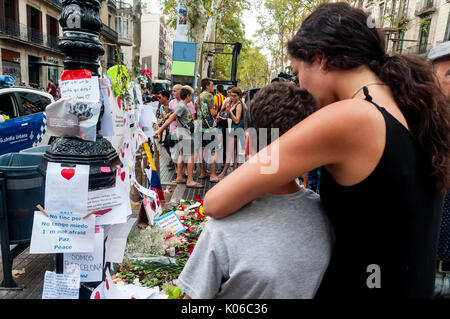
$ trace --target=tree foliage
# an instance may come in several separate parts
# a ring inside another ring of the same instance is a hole
[[[277,73],[286,70],[289,64],[287,50],[287,43],[295,34],[300,27],[303,20],[319,5],[323,3],[332,2],[329,0],[254,0],[259,8],[265,8],[258,15],[257,20],[260,27],[257,32],[257,35],[265,47],[270,50],[271,58],[271,69]],[[348,0],[349,3],[355,3],[355,0]]]

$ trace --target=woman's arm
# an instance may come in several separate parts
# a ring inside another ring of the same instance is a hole
[[[170,116],[164,124],[164,125],[159,128],[155,133],[154,136],[156,136],[160,137],[160,136],[164,131],[170,124],[171,123],[177,119],[177,115],[174,113],[170,115]]]
[[[242,104],[239,104],[239,102],[236,106],[236,116],[233,115],[233,112],[230,111],[229,113],[232,119],[235,124],[239,124],[241,118],[242,112],[242,108],[243,108]],[[241,105],[241,106],[239,109],[238,106]]]
[[[366,150],[367,138],[374,138],[366,133],[374,128],[367,123],[367,109],[361,103],[347,100],[335,103],[319,110],[293,128],[273,143],[252,157],[244,164],[207,192],[204,201],[204,209],[207,214],[215,218],[225,217],[235,212],[248,203],[262,195],[276,189],[315,168],[325,165],[336,167],[362,149]],[[375,117],[380,115],[376,114],[371,116]]]

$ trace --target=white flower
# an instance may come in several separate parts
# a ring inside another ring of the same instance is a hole
[[[141,283],[139,282],[139,278],[136,278],[133,280],[133,284],[137,286],[141,286]]]

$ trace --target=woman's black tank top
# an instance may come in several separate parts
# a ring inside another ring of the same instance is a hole
[[[321,184],[321,197],[323,206],[328,214],[333,226],[336,240],[330,264],[316,295],[317,299],[352,298],[433,298],[439,225],[443,195],[438,191],[435,179],[427,175],[428,170],[426,160],[409,131],[389,113],[383,108],[374,103],[365,86],[366,100],[373,104],[383,115],[386,125],[386,139],[384,152],[376,168],[364,181],[352,186],[340,186],[326,169],[322,169]]]

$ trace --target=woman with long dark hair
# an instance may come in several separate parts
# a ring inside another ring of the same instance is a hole
[[[311,93],[321,106],[318,110],[231,174],[206,194],[204,207],[207,214],[218,219],[231,214],[259,196],[315,168],[322,166],[321,191],[322,203],[334,227],[336,241],[331,262],[316,296],[322,298],[372,297],[387,298],[433,298],[438,230],[443,192],[449,185],[449,111],[443,95],[439,90],[430,64],[421,58],[405,55],[388,56],[385,52],[384,38],[380,30],[368,27],[369,16],[363,11],[344,3],[321,4],[304,22],[288,46],[293,68],[298,74],[300,85]],[[263,170],[267,165],[263,153],[267,153],[272,165],[277,164],[277,169],[269,174]]]

